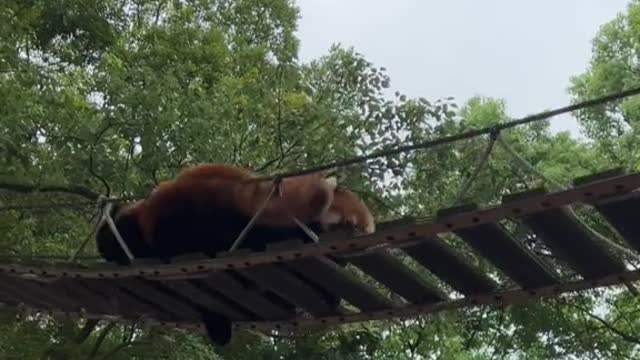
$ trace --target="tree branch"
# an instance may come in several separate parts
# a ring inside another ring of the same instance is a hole
[[[99,335],[93,347],[91,352],[88,357],[88,360],[93,359],[95,358],[102,344],[111,330],[116,326],[116,322],[110,322],[102,331]]]
[[[0,181],[0,190],[5,190],[15,192],[28,194],[31,193],[43,193],[54,192],[71,194],[81,196],[91,200],[95,200],[101,195],[86,187],[78,185],[62,185],[48,184],[44,185],[15,183],[6,181]]]
[[[277,157],[268,161],[254,170],[254,171],[258,173],[270,167],[275,164],[277,164],[275,168],[279,168],[286,157],[291,155],[293,151],[300,144],[299,140],[295,140],[286,150]]]
[[[599,316],[592,313],[586,309],[578,305],[573,304],[569,303],[565,303],[568,305],[582,312],[589,317],[603,325],[606,329],[612,332],[620,337],[625,341],[635,344],[640,345],[640,338],[623,332],[623,331],[617,328],[612,324]]]
[[[89,173],[95,178],[101,182],[105,188],[106,197],[110,195],[111,189],[107,181],[95,171],[95,165],[94,160],[95,148],[99,142],[106,132],[110,130],[113,125],[108,119],[107,125],[97,133],[95,137],[93,142],[90,147],[89,162]]]
[[[88,319],[84,327],[83,327],[78,335],[74,341],[78,344],[82,344],[91,334],[99,322],[99,320],[97,319]]]
[[[282,64],[279,64],[277,71],[278,71],[278,78],[277,101],[277,107],[276,138],[278,145],[281,158],[284,158],[285,156],[283,141],[282,124],[282,82],[284,70]]]

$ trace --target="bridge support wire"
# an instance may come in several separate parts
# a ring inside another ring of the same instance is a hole
[[[488,141],[486,148],[484,152],[479,159],[477,164],[475,167],[473,172],[465,179],[453,201],[454,206],[458,204],[467,193],[473,183],[485,167],[486,163],[490,156],[494,148],[495,143],[500,133],[500,129],[496,129],[490,133]]]

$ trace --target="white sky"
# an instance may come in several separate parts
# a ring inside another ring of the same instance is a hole
[[[620,12],[626,10],[627,0],[400,0],[296,0],[302,15],[299,26],[301,45],[300,57],[304,62],[326,54],[332,43],[342,43],[345,47],[352,46],[377,66],[385,66],[391,78],[392,88],[413,97],[422,96],[431,100],[452,95],[459,104],[476,94],[506,99],[508,114],[517,117],[568,104],[569,98],[567,91],[570,77],[585,71],[589,61],[592,40],[600,26],[612,19]],[[577,136],[577,125],[573,119],[567,116],[555,118],[552,123],[553,130],[569,130]]]

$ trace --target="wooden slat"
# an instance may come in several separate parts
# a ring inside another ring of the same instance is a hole
[[[80,310],[80,304],[77,299],[68,297],[63,293],[58,290],[51,287],[47,284],[32,280],[9,277],[10,276],[2,276],[2,282],[14,288],[16,292],[23,294],[26,298],[41,304],[44,305],[48,304],[50,308],[57,308],[63,311],[76,311]]]
[[[622,272],[626,270],[623,262],[616,258],[581,225],[574,216],[565,209],[553,209],[521,217],[520,220],[534,232],[551,250],[555,254],[568,263],[577,273],[586,278],[593,278]],[[512,195],[504,198],[503,202],[513,201],[532,192],[539,193],[544,189],[538,189],[531,191]]]
[[[94,293],[81,286],[77,282],[72,279],[63,278],[58,280],[50,285],[65,293],[69,297],[75,298],[82,302],[83,307],[86,311],[94,313],[99,313],[117,315],[118,313],[117,309],[105,298]]]
[[[603,181],[607,180],[612,179],[626,175],[626,171],[622,167],[618,167],[607,170],[575,178],[572,183],[574,187],[579,186],[584,186],[594,182]]]
[[[495,266],[503,272],[520,286],[527,288],[546,286],[557,283],[558,281],[548,266],[529,251],[519,242],[506,233],[502,226],[495,224],[487,224],[471,228],[464,229],[454,232],[459,236],[477,252],[488,260]]]
[[[640,193],[637,192],[623,197],[618,197],[615,199],[608,199],[604,201],[592,204],[603,217],[624,237],[625,241],[638,251],[640,251]]]
[[[16,306],[21,303],[25,303],[25,301],[20,298],[17,294],[10,292],[5,291],[1,283],[0,286],[0,302],[4,303],[6,305],[12,306]]]
[[[168,313],[174,314],[177,318],[185,320],[196,320],[200,319],[200,314],[192,307],[177,299],[154,287],[151,281],[141,278],[130,277],[116,280],[117,285],[126,292],[145,300],[158,306]]]
[[[0,311],[4,310],[8,307],[17,307],[20,303],[24,303],[23,301],[14,296],[13,296],[0,292]]]
[[[185,297],[207,310],[216,313],[220,313],[232,320],[240,320],[252,318],[250,314],[246,313],[243,309],[236,307],[190,283],[189,280],[173,280],[169,281],[162,281],[161,284],[170,289],[181,296]]]
[[[193,282],[198,284],[203,287],[209,292],[220,293],[237,304],[258,317],[262,319],[269,320],[284,319],[289,318],[294,315],[290,310],[279,305],[264,297],[260,292],[246,288],[240,283],[226,272],[217,272],[204,279],[194,279]]]
[[[438,237],[435,237],[401,248],[405,252],[443,281],[451,286],[451,287],[465,295],[469,295],[492,292],[497,289],[497,284],[492,280],[476,269],[465,259]]]
[[[634,189],[628,189],[627,193],[623,195],[618,195],[605,198],[591,203],[602,216],[624,237],[625,241],[635,248],[636,250],[640,251],[640,223],[636,214],[640,212],[640,192],[630,192]],[[577,178],[573,182],[574,186],[578,186],[587,184],[591,182],[624,175],[625,171],[621,167],[610,170]]]
[[[323,257],[287,261],[286,266],[326,289],[326,291],[342,298],[358,308],[362,311],[368,311],[377,310],[394,307],[394,303],[375,290],[356,278],[355,276],[330,260]]]
[[[418,274],[392,255],[386,250],[380,250],[373,253],[348,258],[349,262],[399,295],[408,301],[415,304],[421,304],[442,301],[447,299],[446,295],[434,285],[430,284]]]
[[[0,290],[12,297],[29,306],[36,307],[42,309],[52,309],[56,307],[53,303],[44,299],[37,294],[27,291],[21,287],[17,286],[6,277],[4,276],[0,276]]]
[[[316,282],[302,274],[295,271],[283,264],[277,264],[278,267],[291,274],[310,287],[315,291],[324,302],[328,304],[330,308],[342,313],[344,309],[341,306],[341,300],[340,296],[320,285]],[[279,251],[285,249],[292,249],[301,246],[304,242],[299,239],[292,239],[288,240],[269,244],[265,247],[267,251]],[[336,231],[335,233],[330,233],[328,237],[322,238],[319,241],[326,241],[334,236],[342,236],[339,234],[344,234],[344,229]],[[338,259],[338,261],[330,259],[340,266],[345,266],[349,263],[347,261]]]
[[[78,285],[95,294],[104,298],[113,307],[117,309],[118,314],[128,318],[138,316],[144,315],[167,321],[176,320],[175,315],[168,313],[162,308],[141,300],[137,297],[131,295],[120,288],[116,285],[115,280],[109,279],[73,279]]]
[[[460,237],[478,253],[487,259],[495,266],[519,285],[526,288],[537,287],[555,284],[557,280],[553,273],[544,262],[539,259],[525,247],[522,243],[511,237],[501,225],[496,223],[489,223],[458,230],[453,232]],[[461,212],[475,210],[479,207],[474,204],[468,204],[458,207],[440,210],[438,214],[438,218]]]
[[[323,294],[319,293],[311,286],[285,269],[271,265],[259,265],[250,268],[239,270],[239,273],[251,279],[263,287],[274,292],[285,299],[315,316],[330,316],[336,314],[336,310],[323,300]]]

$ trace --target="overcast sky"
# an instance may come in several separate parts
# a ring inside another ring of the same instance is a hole
[[[414,97],[424,96],[430,100],[453,95],[459,104],[475,94],[506,99],[508,114],[518,117],[569,103],[567,91],[570,77],[585,71],[589,61],[592,40],[600,26],[607,22],[626,9],[627,0],[393,0],[296,0],[302,15],[299,26],[299,34],[301,41],[301,60],[307,61],[326,54],[331,44],[339,42],[346,46],[353,46],[377,66],[386,66],[392,81],[392,88]],[[569,117],[558,117],[551,123],[554,130],[568,130],[577,135],[577,124]]]

